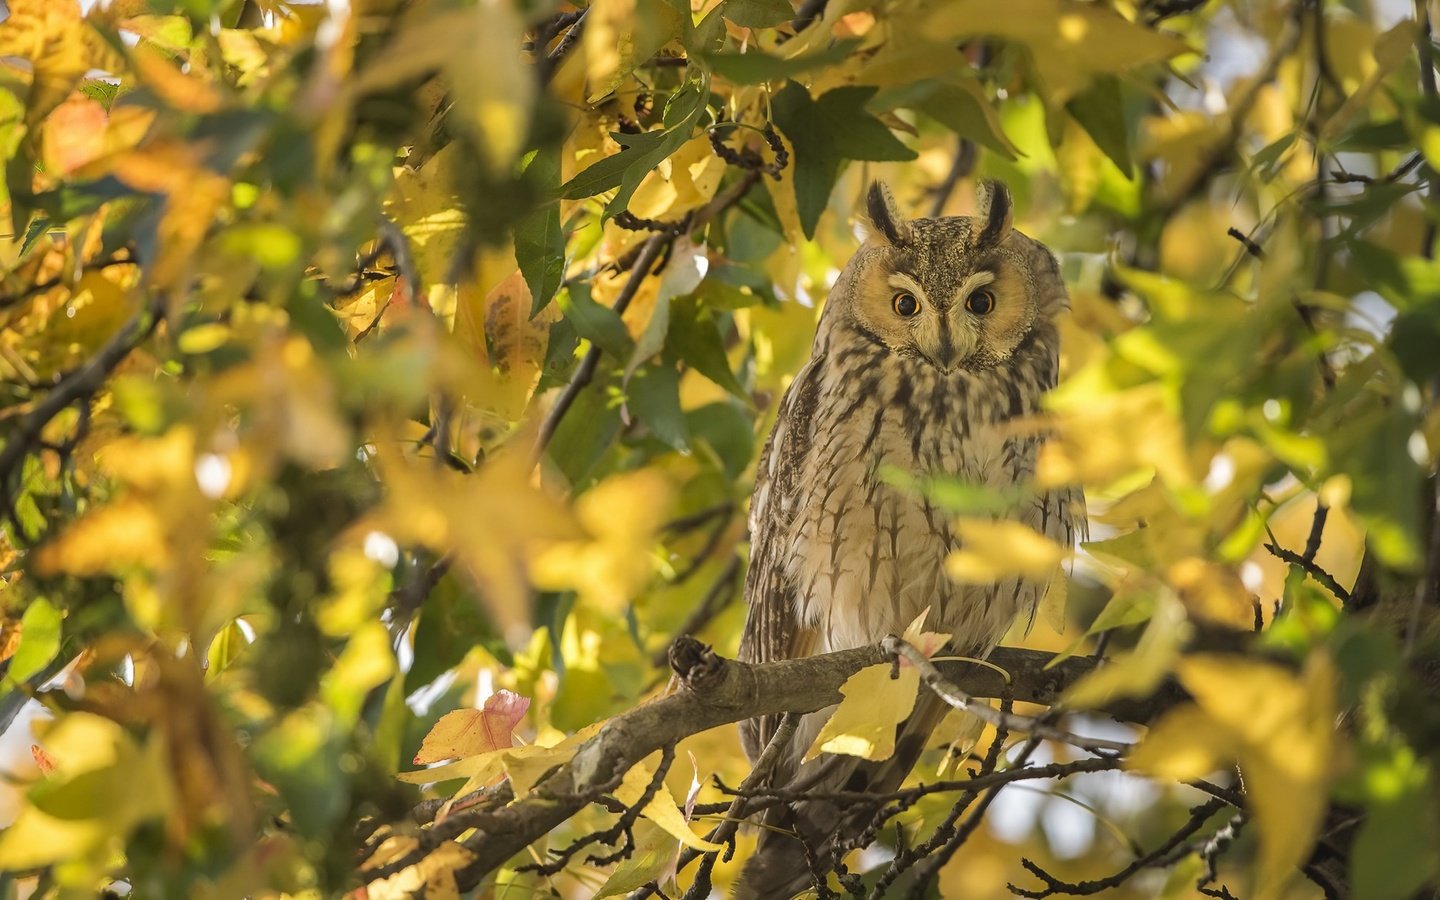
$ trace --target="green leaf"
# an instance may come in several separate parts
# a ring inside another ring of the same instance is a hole
[[[536,389],[538,393],[567,382],[576,359],[575,354],[580,338],[571,319],[563,317],[550,325],[546,350],[546,357],[541,368],[541,379]]]
[[[749,28],[766,28],[780,25],[794,18],[795,12],[788,0],[728,0],[723,5],[723,15],[736,25]]]
[[[993,106],[985,96],[978,82],[970,77],[952,83],[937,83],[925,96],[914,103],[914,107],[959,135],[970,138],[979,144],[1009,159],[1014,159],[1021,154],[1006,134]]]
[[[1398,399],[1384,405],[1373,399],[1371,408],[1348,415],[1347,427],[1329,437],[1328,442],[1337,469],[1350,477],[1352,484],[1351,504],[1368,529],[1368,544],[1382,562],[1395,568],[1413,569],[1422,559],[1420,536],[1423,518],[1421,495],[1422,471],[1410,454],[1413,438],[1420,424],[1415,413],[1407,411]]]
[[[555,432],[546,453],[572,485],[579,487],[594,475],[594,470],[618,432],[621,424],[618,406],[610,403],[603,389],[598,386],[581,392]]]
[[[482,646],[504,664],[510,664],[511,654],[489,617],[484,614],[478,598],[466,590],[461,577],[450,572],[440,580],[427,599],[420,614],[414,637],[414,661],[405,678],[405,694],[409,695],[431,683],[443,673],[459,663],[473,647]]]
[[[36,598],[26,609],[22,617],[20,643],[10,661],[7,677],[12,683],[21,684],[44,669],[58,654],[61,643],[62,613],[44,598]]]
[[[612,137],[624,148],[621,152],[601,160],[577,175],[559,189],[561,198],[569,199],[584,198],[618,187],[619,191],[606,207],[606,217],[623,211],[643,178],[693,136],[695,126],[706,106],[709,94],[708,84],[703,80],[687,82],[672,95],[664,113],[664,129],[636,134],[613,133]]]
[[[574,326],[575,333],[598,346],[613,357],[621,359],[627,358],[632,348],[632,342],[621,318],[611,308],[598,304],[591,299],[589,286],[585,284],[575,284],[559,300],[566,319]]]
[[[1112,75],[1103,75],[1097,77],[1089,88],[1072,98],[1066,105],[1067,110],[1090,136],[1098,147],[1111,159],[1122,172],[1131,173],[1133,166],[1129,124],[1125,115],[1124,102],[1118,78]]]
[[[1353,895],[1371,900],[1405,900],[1440,875],[1440,856],[1434,849],[1440,845],[1440,821],[1421,777],[1418,784],[1409,784],[1386,801],[1371,805],[1354,843],[1351,860]]]
[[[1440,344],[1440,323],[1435,316],[1424,312],[1404,312],[1397,316],[1392,327],[1389,344],[1406,375],[1417,383],[1426,383],[1433,377],[1440,374],[1440,355],[1434,351]]]
[[[799,216],[805,235],[811,238],[837,177],[842,159],[885,161],[908,161],[917,155],[897,139],[883,123],[864,109],[877,90],[868,86],[848,86],[836,88],[814,100],[800,84],[791,82],[774,97],[773,109],[776,122],[790,140],[795,150],[794,179]]]
[[[737,479],[748,466],[756,448],[753,419],[744,407],[736,401],[728,400],[708,404],[686,414],[686,421],[694,443],[707,445],[715,453],[727,478]]]
[[[699,372],[741,400],[748,400],[747,393],[732,371],[726,354],[720,329],[712,311],[701,304],[697,298],[691,297],[675,303],[672,309],[669,333],[666,344],[667,356],[672,356]]]
[[[663,363],[638,369],[627,385],[627,408],[640,421],[647,426],[654,437],[677,450],[684,451],[689,450],[689,431],[680,403],[678,373],[674,367]]]
[[[716,53],[707,55],[704,60],[717,73],[737,84],[757,84],[778,80],[843,62],[858,44],[856,40],[839,41],[832,46],[816,52],[791,58],[783,58],[756,51],[741,53]]]
[[[256,771],[279,791],[290,811],[294,827],[302,835],[314,838],[324,835],[344,813],[347,805],[347,783],[349,779],[340,763],[344,744],[333,730],[329,714],[321,708],[312,706],[291,713],[255,743],[253,753]]]
[[[532,318],[548,305],[563,281],[565,261],[565,238],[561,227],[559,204],[555,201],[548,201],[516,225],[514,238],[516,259],[532,296],[531,314]],[[552,149],[534,154],[526,170],[546,196],[553,195],[558,190],[560,170],[559,151]]]

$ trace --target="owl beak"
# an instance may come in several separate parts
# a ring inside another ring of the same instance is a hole
[[[941,319],[938,338],[933,353],[929,356],[931,363],[944,374],[949,374],[955,367],[958,361],[962,356],[962,344],[967,343],[963,327],[957,330],[961,333],[956,334],[957,329],[949,320]]]

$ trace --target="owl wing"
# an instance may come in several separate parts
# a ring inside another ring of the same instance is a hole
[[[777,419],[758,461],[750,514],[751,555],[745,586],[748,609],[740,645],[740,659],[747,662],[765,662],[813,654],[817,635],[796,621],[794,588],[786,572],[790,541],[790,528],[796,512],[798,489],[805,459],[812,444],[814,412],[817,406],[824,356],[814,357],[797,375],[783,397]],[[767,716],[741,724],[742,745],[752,762],[765,747],[778,724],[778,717]]]

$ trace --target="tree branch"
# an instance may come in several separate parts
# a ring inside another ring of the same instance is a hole
[[[882,640],[881,645],[893,659],[903,658],[919,670],[922,681],[941,699],[954,708],[971,714],[993,726],[1065,743],[1096,753],[1124,753],[1132,747],[1126,743],[1086,737],[1067,732],[1043,720],[997,710],[986,704],[976,702],[977,698],[947,679],[923,653],[906,641],[892,635]]]
[[[759,664],[719,658],[710,648],[690,638],[680,638],[669,655],[678,686],[673,693],[616,716],[578,749],[570,761],[556,768],[525,797],[491,813],[465,844],[474,857],[457,875],[461,890],[468,890],[524,848],[573,816],[592,796],[596,787],[610,782],[656,750],[703,731],[756,716],[811,712],[838,702],[844,680],[863,667],[889,662],[893,655],[878,644],[816,656]],[[988,660],[1009,676],[1009,681],[998,671],[957,661],[938,664],[947,679],[972,697],[1012,696],[1018,701],[1051,705],[1071,685],[1096,667],[1094,659],[1074,657],[1055,663],[1053,654],[999,647]],[[1173,686],[1148,699],[1119,701],[1105,712],[1127,721],[1147,722],[1183,696]]]

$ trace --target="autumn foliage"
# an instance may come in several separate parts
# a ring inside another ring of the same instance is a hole
[[[738,641],[752,465],[784,387],[805,359],[826,289],[863,236],[860,197],[880,177],[913,215],[968,213],[979,177],[1002,178],[1016,196],[1016,226],[1057,249],[1073,299],[1036,487],[1083,484],[1091,503],[1090,541],[1068,549],[994,516],[1016,499],[928,473],[886,473],[955,515],[966,546],[946,563],[953,578],[983,581],[1062,568],[1036,618],[1011,632],[1017,667],[947,659],[931,634],[834,663],[840,708],[812,750],[885,758],[919,683],[998,684],[957,704],[905,789],[876,807],[870,847],[815,875],[820,896],[1410,898],[1440,891],[1440,266],[1440,108],[1428,7],[1293,0],[804,0],[350,0],[100,0],[10,0],[0,28],[0,693],[3,896],[81,897],[124,884],[138,897],[695,896],[725,891],[756,839],[735,820],[781,798],[747,767],[734,732],[743,704],[649,745],[646,710],[691,710]],[[717,658],[687,643],[674,682],[666,648],[686,634],[713,645]]]

